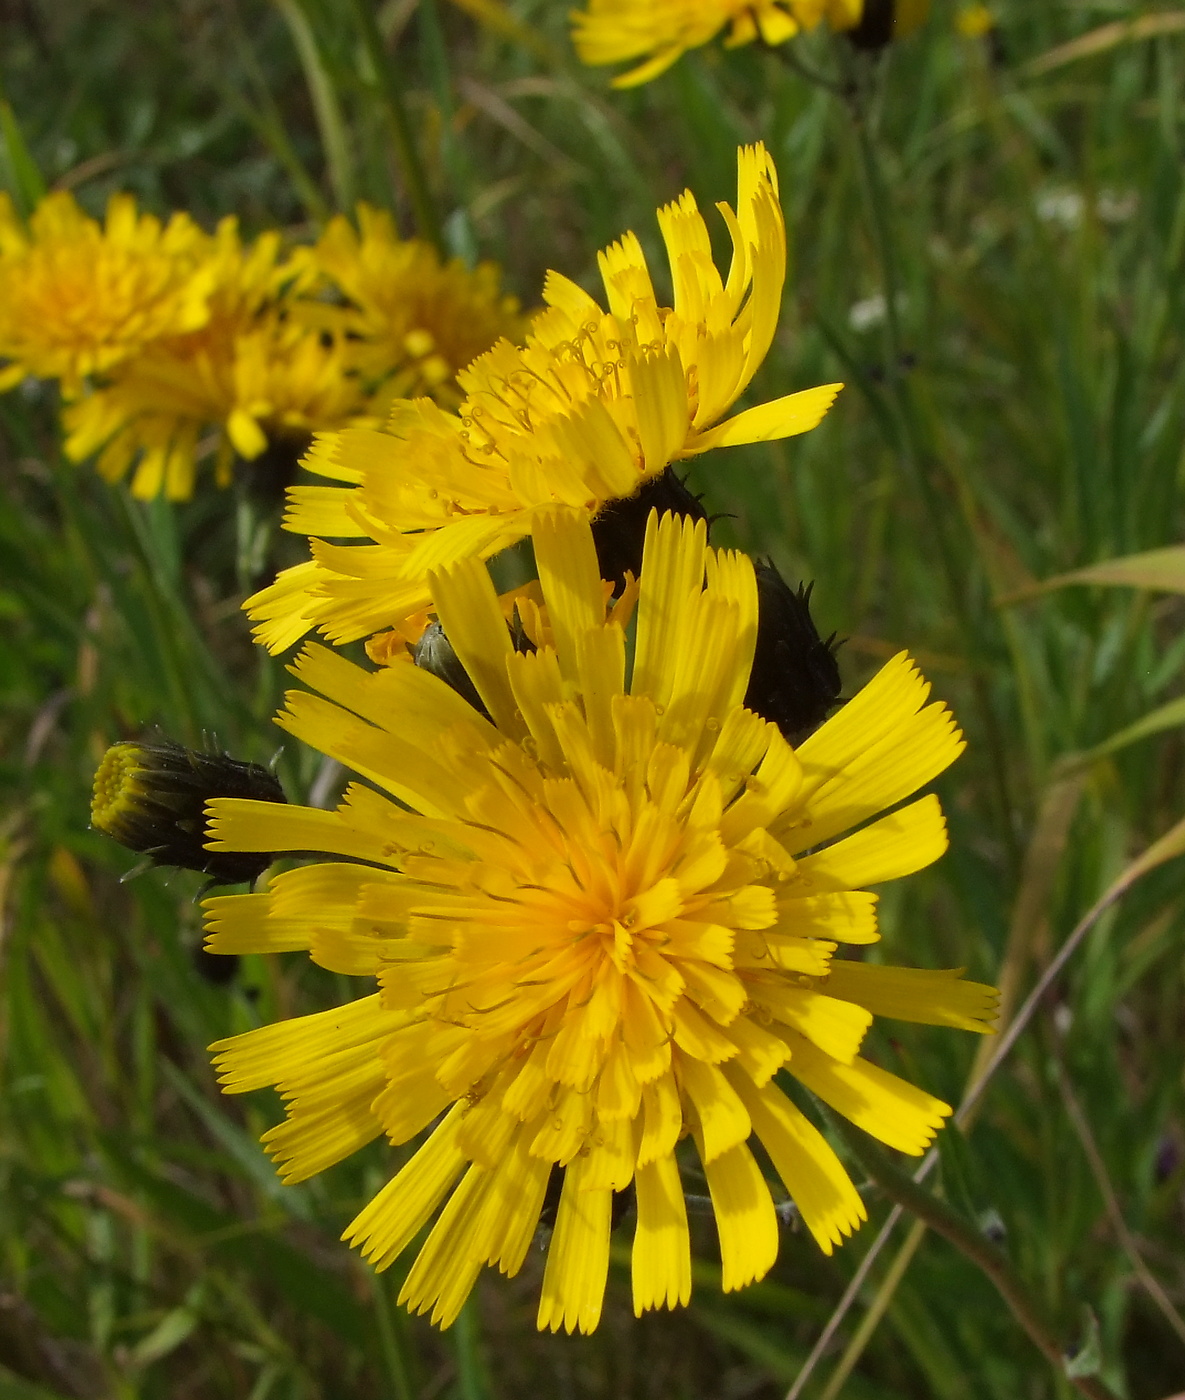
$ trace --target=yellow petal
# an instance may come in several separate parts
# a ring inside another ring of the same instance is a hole
[[[373,1053],[377,1053],[377,1045],[403,1023],[403,1016],[384,1008],[377,994],[329,1010],[269,1025],[212,1043],[211,1047],[223,1092],[237,1093],[277,1084],[295,1075],[306,1074],[323,1058],[369,1042]]]
[[[640,1317],[646,1309],[687,1305],[691,1295],[691,1269],[690,1244],[684,1197],[677,1163],[673,1155],[666,1155],[638,1170],[636,1177],[637,1222],[631,1254],[632,1293],[635,1316]]]
[[[701,590],[706,546],[706,525],[667,513],[660,521],[654,512],[647,522],[637,617],[637,633],[631,694],[649,696],[658,705],[665,706],[677,675],[692,619],[689,609]]]
[[[283,519],[283,527],[292,532],[330,538],[366,537],[369,533],[356,511],[357,492],[351,489],[305,485],[288,487],[287,505]]]
[[[599,569],[587,515],[569,509],[553,508],[537,513],[532,537],[540,579],[554,633],[561,672],[566,680],[577,683],[577,639],[590,629],[601,625],[605,616]]]
[[[795,986],[785,977],[754,977],[749,980],[750,995],[755,1003],[768,1009],[781,1021],[799,1031],[826,1053],[847,1064],[853,1060],[872,1020],[871,1014],[851,1002]]]
[[[731,1078],[749,1110],[756,1132],[807,1226],[825,1255],[867,1217],[865,1207],[838,1158],[826,1140],[773,1083],[758,1091],[737,1074]]]
[[[546,1263],[537,1320],[538,1330],[592,1332],[599,1323],[608,1268],[612,1191],[607,1188],[583,1190],[584,1159],[578,1158],[568,1167]]]
[[[678,1062],[683,1089],[694,1105],[702,1141],[701,1154],[706,1165],[749,1138],[751,1128],[750,1118],[738,1095],[718,1067],[681,1056]]]
[[[840,384],[831,384],[799,392],[747,410],[698,436],[684,452],[684,456],[699,455],[715,448],[782,439],[809,431],[819,424],[844,386]]]
[[[680,1099],[673,1075],[665,1074],[642,1088],[642,1102],[644,1113],[642,1138],[638,1153],[637,1164],[639,1170],[664,1156],[671,1154],[683,1131],[684,1122]]]
[[[516,707],[507,672],[507,660],[513,653],[512,641],[487,569],[475,559],[466,559],[428,576],[438,616],[447,636],[499,730],[510,738],[521,739],[526,731]]]
[[[351,819],[347,811],[324,812],[313,806],[290,806],[281,802],[255,802],[248,798],[216,797],[206,804],[206,849],[212,851],[327,851],[332,855],[351,855],[358,860],[384,862],[389,854],[388,843],[378,834]]]
[[[829,994],[858,1004],[875,1015],[918,1023],[953,1027],[983,1033],[991,1033],[997,1016],[998,992],[992,986],[964,980],[962,969],[940,970],[889,967],[839,960],[833,961],[829,978],[822,985]]]
[[[482,1266],[481,1260],[470,1257],[467,1246],[483,1205],[490,1174],[487,1168],[471,1166],[447,1202],[411,1268],[399,1293],[398,1302],[414,1314],[431,1311],[431,1322],[445,1329],[452,1324],[469,1294]]]
[[[964,747],[962,736],[944,704],[925,705],[930,689],[904,652],[885,665],[862,690],[797,749],[803,771],[803,800],[810,799],[802,815],[789,816],[789,827],[777,822],[775,831],[792,851],[817,845],[905,798],[936,776],[958,757]]]
[[[263,453],[267,447],[267,437],[253,416],[241,409],[234,409],[227,419],[227,433],[237,452],[246,460],[251,460]]]
[[[937,860],[948,848],[946,827],[938,797],[932,794],[874,823],[855,834],[800,861],[796,881],[809,892],[851,890],[912,874]]]
[[[470,1253],[480,1253],[483,1248],[485,1261],[499,1266],[502,1272],[512,1277],[520,1270],[536,1232],[553,1164],[528,1154],[520,1139],[504,1156],[489,1187],[484,1215],[475,1231]]]
[[[789,1033],[792,1056],[792,1074],[819,1098],[867,1132],[899,1151],[919,1156],[931,1143],[935,1134],[951,1111],[949,1106],[919,1088],[858,1057],[849,1066],[833,1060],[802,1037]]]
[[[808,938],[824,938],[850,944],[871,944],[879,939],[876,916],[877,896],[863,891],[845,892],[779,900],[776,931]]]
[[[741,1144],[704,1166],[719,1238],[722,1268],[722,1287],[725,1293],[741,1288],[765,1276],[778,1256],[778,1223],[769,1189],[749,1149]]]
[[[216,897],[202,901],[206,914],[206,950],[213,953],[230,954],[282,952],[310,948],[313,931],[318,922],[317,916],[299,918],[277,919],[272,916],[270,894],[265,893]]]
[[[361,1249],[363,1257],[378,1271],[387,1268],[419,1232],[464,1168],[465,1160],[455,1144],[461,1121],[461,1106],[456,1106],[418,1151],[353,1220],[342,1235],[343,1240]]]
[[[376,1058],[372,1046],[362,1046],[324,1066],[324,1076],[318,1079],[315,1090],[292,1098],[288,1104],[288,1120],[265,1133],[262,1139],[270,1156],[277,1160],[282,1178],[288,1185],[303,1181],[353,1154],[382,1133],[382,1125],[371,1105],[385,1080],[382,1062]]]

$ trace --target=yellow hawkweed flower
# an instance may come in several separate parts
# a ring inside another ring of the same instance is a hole
[[[6,194],[0,194],[0,357],[9,362],[0,372],[0,389],[10,389],[26,375],[60,379],[66,395],[77,394],[85,377],[111,369],[159,337],[191,331],[205,323],[210,274],[205,266],[208,238],[185,214],[174,214],[165,227],[152,215],[138,214],[133,197],[115,194],[108,203],[105,227],[85,214],[68,192],[54,192],[41,201],[25,228]]]
[[[796,750],[743,704],[758,622],[754,568],[744,556],[707,549],[704,523],[651,515],[637,600],[633,666],[627,666],[628,605],[608,612],[587,515],[562,505],[538,514],[533,539],[552,641],[525,655],[514,649],[487,569],[470,556],[433,575],[433,595],[448,637],[492,718],[488,720],[433,674],[400,664],[369,674],[323,646],[307,646],[293,669],[313,691],[290,692],[280,726],[363,775],[335,811],[220,799],[208,805],[212,851],[322,850],[341,857],[274,876],[263,893],[208,900],[211,952],[308,951],[326,969],[378,979],[376,993],[338,1008],[252,1031],[212,1046],[227,1093],[277,1086],[289,1116],[264,1138],[286,1181],[303,1181],[383,1134],[398,1147],[430,1129],[426,1140],[345,1231],[377,1269],[385,1268],[436,1218],[399,1295],[410,1308],[451,1324],[485,1264],[516,1274],[534,1236],[549,1183],[562,1187],[543,1278],[538,1326],[590,1332],[598,1323],[607,1273],[614,1193],[634,1187],[637,1216],[632,1255],[634,1311],[687,1303],[692,1284],[682,1171],[700,1161],[718,1224],[725,1290],[762,1278],[779,1250],[775,1199],[749,1142],[756,1137],[819,1246],[828,1253],[866,1217],[863,1204],[831,1146],[775,1081],[780,1069],[869,1133],[905,1153],[921,1153],[950,1109],[857,1054],[873,1015],[985,1031],[995,993],[959,975],[832,959],[838,945],[876,941],[875,896],[862,888],[915,872],[941,856],[948,840],[937,797],[929,795],[878,818],[947,767],[964,746],[951,717],[903,654]]]
[[[268,232],[245,247],[233,218],[220,223],[205,267],[210,283],[208,321],[188,334],[161,338],[106,377],[108,381],[65,408],[66,452],[76,462],[98,453],[98,469],[108,480],[118,480],[137,462],[131,489],[136,496],[186,499],[192,495],[198,454],[216,451],[216,478],[221,485],[228,483],[234,454],[249,460],[261,455],[270,441],[290,439],[299,451],[314,431],[361,419],[367,406],[343,336],[331,336],[300,318],[301,302],[289,293],[301,270],[282,256],[280,234]]]
[[[454,381],[457,372],[504,337],[518,342],[525,328],[516,299],[501,292],[498,265],[486,261],[470,271],[458,259],[444,264],[434,247],[419,239],[399,239],[391,214],[360,203],[357,210],[358,232],[343,215],[332,218],[316,246],[295,256],[348,302],[344,307],[319,307],[324,326],[349,335],[353,359],[369,388],[380,390],[384,400],[427,394],[453,407],[461,398]]]
[[[955,23],[956,29],[962,36],[974,39],[983,37],[991,32],[996,23],[994,13],[987,5],[980,3],[971,3],[963,6],[956,14]]]
[[[591,67],[643,58],[647,61],[612,80],[618,89],[639,85],[660,75],[688,50],[706,44],[728,25],[727,48],[747,44],[759,38],[768,45],[778,45],[824,21],[837,30],[853,29],[862,18],[862,0],[588,0],[588,9],[572,13],[574,43],[580,60]]]
[[[759,39],[768,45],[779,45],[825,21],[832,30],[845,32],[859,48],[878,48],[917,29],[929,14],[930,0],[588,0],[588,10],[572,12],[574,42],[580,59],[591,67],[645,58],[641,65],[611,80],[614,88],[635,87],[660,75],[690,49],[705,45],[728,25],[725,47],[736,47]]]
[[[561,502],[594,515],[611,501],[630,497],[672,463],[716,447],[783,438],[816,427],[841,386],[829,385],[793,394],[725,418],[760,366],[775,335],[785,275],[785,231],[772,160],[762,145],[740,149],[737,209],[719,205],[732,239],[733,257],[725,278],[712,262],[708,231],[690,191],[657,213],[675,286],[673,308],[660,306],[638,239],[631,232],[598,255],[609,311],[569,280],[550,271],[543,291],[547,308],[534,318],[525,349],[502,341],[457,377],[467,397],[455,415],[426,400],[395,404],[388,431],[350,430],[318,438],[305,466],[347,487],[301,486],[291,489],[286,528],[312,536],[369,538],[370,545],[331,545],[314,538],[312,560],[288,570],[245,604],[265,645],[282,650],[315,626],[336,642],[358,638],[420,610],[429,604],[428,572],[458,558],[491,555],[531,533],[539,511]]]

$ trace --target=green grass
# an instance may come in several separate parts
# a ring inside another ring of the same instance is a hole
[[[692,471],[726,542],[770,553],[795,577],[814,578],[818,621],[850,638],[841,655],[848,694],[899,648],[910,648],[968,732],[969,752],[940,784],[953,844],[940,865],[885,892],[885,957],[1028,987],[1071,927],[1131,857],[1185,814],[1185,749],[1171,728],[1066,775],[1065,758],[1092,749],[1183,690],[1185,615],[1175,597],[1081,586],[1001,605],[1035,579],[1182,538],[1185,305],[1180,36],[1141,40],[1037,74],[1030,60],[1092,27],[1151,8],[1124,0],[998,0],[1000,54],[951,32],[953,5],[936,0],[933,23],[867,75],[882,199],[874,208],[847,105],[759,50],[702,49],[649,87],[619,95],[571,60],[561,6],[513,0],[546,42],[535,52],[484,30],[453,8],[393,2],[377,11],[449,248],[501,259],[509,286],[531,306],[549,266],[595,287],[595,250],[631,226],[656,255],[655,207],[689,184],[705,204],[732,196],[737,142],[764,138],[777,159],[794,252],[781,332],[753,400],[841,377],[849,386],[822,427],[802,440],[708,457]],[[542,1255],[513,1282],[487,1276],[460,1324],[443,1336],[394,1308],[401,1266],[376,1280],[336,1236],[392,1165],[380,1146],[298,1188],[280,1188],[256,1139],[280,1114],[273,1095],[220,1098],[203,1048],[219,1035],[352,996],[351,986],[299,958],[245,960],[231,985],[208,983],[196,968],[198,876],[152,872],[121,885],[135,859],[86,828],[91,773],[106,744],[154,725],[190,744],[211,733],[236,755],[267,761],[281,738],[268,722],[284,682],[283,667],[252,648],[237,605],[264,560],[298,557],[275,529],[276,503],[241,488],[178,508],[140,505],[59,459],[53,398],[19,391],[0,401],[4,505],[0,509],[0,882],[4,995],[0,1019],[0,1397],[459,1397],[776,1397],[785,1393],[886,1210],[833,1259],[792,1233],[767,1283],[721,1296],[709,1221],[695,1224],[696,1296],[688,1311],[633,1320],[623,1254],[612,1268],[605,1320],[593,1338],[538,1337],[533,1325]],[[39,169],[98,212],[111,189],[131,188],[151,207],[306,232],[343,198],[364,197],[412,218],[391,153],[389,91],[366,60],[351,6],[312,0],[288,8],[253,0],[133,6],[93,0],[28,0],[6,13],[0,82]],[[973,1127],[943,1143],[941,1186],[955,1206],[1002,1223],[1010,1256],[1070,1339],[1097,1327],[1103,1379],[1129,1400],[1158,1400],[1183,1388],[1185,1349],[1134,1274],[1065,1101],[1069,1081],[1145,1263],[1176,1305],[1185,1307],[1182,957],[1183,870],[1171,863],[1150,874],[1095,930],[995,1082]],[[942,1242],[926,1238],[842,1395],[853,1400],[1037,1400],[1068,1395],[983,1279]],[[953,1032],[896,1026],[876,1042],[877,1059],[957,1101],[977,1047]],[[886,250],[899,291],[899,341],[851,310],[884,290]],[[321,763],[289,742],[279,765],[291,793],[306,793]],[[812,38],[803,61],[834,72],[843,50]],[[833,1354],[806,1390],[821,1397]]]

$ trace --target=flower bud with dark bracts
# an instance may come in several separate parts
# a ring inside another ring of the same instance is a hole
[[[439,622],[430,622],[412,652],[414,664],[442,680],[486,718],[490,716],[471,678],[461,662]]]
[[[840,698],[841,680],[834,652],[837,646],[833,635],[824,641],[820,637],[810,613],[811,585],[792,590],[771,561],[756,562],[755,569],[758,594],[758,626],[754,659],[744,703],[747,707],[776,724],[788,740],[795,742],[821,723]]]
[[[428,624],[419,641],[412,650],[412,658],[415,665],[442,680],[486,718],[490,720],[490,715],[473,682],[439,622],[435,621]],[[514,650],[520,653],[535,652],[535,647],[523,628],[516,609],[509,629]]]
[[[232,797],[282,803],[288,801],[279,780],[263,765],[233,759],[224,753],[194,751],[167,740],[120,742],[108,749],[95,775],[90,824],[126,847],[149,857],[153,864],[191,869],[209,875],[213,884],[253,883],[274,859],[272,854],[211,851],[205,848],[206,804],[211,798]]]
[[[592,522],[592,532],[602,579],[613,581],[619,588],[624,585],[624,574],[629,571],[636,578],[640,576],[647,519],[652,509],[657,510],[660,516],[668,512],[698,520],[708,518],[701,502],[676,475],[670,466],[663,473],[647,481],[633,496],[609,501]]]

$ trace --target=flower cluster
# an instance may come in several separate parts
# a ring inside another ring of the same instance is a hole
[[[0,202],[0,386],[10,387],[28,375],[61,381],[67,453],[74,461],[96,456],[101,474],[115,481],[134,468],[133,494],[184,499],[193,493],[197,461],[212,455],[217,483],[228,483],[235,459],[256,459],[270,446],[287,445],[294,459],[317,430],[381,421],[393,396],[423,392],[455,403],[455,372],[502,336],[521,333],[516,302],[500,292],[497,268],[443,264],[432,248],[416,240],[400,240],[388,215],[360,206],[358,233],[342,216],[333,219],[315,246],[289,249],[275,230],[246,243],[232,218],[208,235],[182,213],[163,226],[123,195],[111,199],[104,227],[81,211],[70,194],[51,193],[23,226],[5,197]]]
[[[613,87],[624,88],[640,85],[660,75],[689,50],[706,44],[727,28],[726,47],[737,47],[757,40],[774,47],[824,23],[832,30],[845,33],[857,47],[877,48],[916,29],[928,16],[930,0],[588,0],[588,8],[573,13],[573,39],[581,61],[594,66],[642,60],[639,65],[613,79]]]
[[[600,257],[609,309],[554,273],[523,349],[500,344],[459,376],[465,399],[453,414],[425,400],[395,402],[389,430],[347,429],[318,439],[308,465],[342,485],[293,488],[290,526],[367,543],[314,543],[314,557],[254,602],[276,647],[317,626],[333,640],[368,636],[369,669],[316,642],[299,652],[280,727],[359,775],[334,811],[231,795],[208,802],[208,845],[217,860],[324,852],[272,875],[260,890],[207,900],[208,950],[221,954],[307,952],[317,964],[375,988],[349,1004],[237,1035],[212,1047],[226,1092],[278,1089],[288,1116],[264,1138],[286,1181],[303,1181],[381,1137],[399,1152],[399,1169],[345,1231],[377,1269],[417,1246],[400,1300],[447,1327],[487,1264],[513,1276],[545,1245],[538,1326],[589,1332],[601,1317],[613,1230],[631,1218],[634,1311],[688,1302],[692,1269],[685,1186],[711,1196],[726,1290],[763,1277],[779,1253],[779,1204],[789,1200],[827,1254],[866,1217],[862,1199],[809,1107],[810,1095],[900,1152],[923,1152],[950,1108],[859,1054],[874,1016],[984,1032],[994,1018],[995,992],[952,971],[912,970],[839,954],[878,941],[875,886],[927,867],[948,844],[938,798],[919,793],[964,747],[950,713],[902,653],[834,713],[840,686],[833,645],[814,630],[807,589],[791,590],[772,565],[709,546],[706,513],[671,473],[671,463],[714,447],[802,432],[820,420],[839,386],[809,390],[728,416],[769,348],[779,312],[786,248],[772,165],[761,146],[741,151],[737,209],[720,206],[734,245],[729,273],[715,270],[703,221],[688,194],[659,214],[673,274],[674,305],[659,304],[637,241],[628,234]],[[499,597],[485,558],[529,535],[538,579]]]

